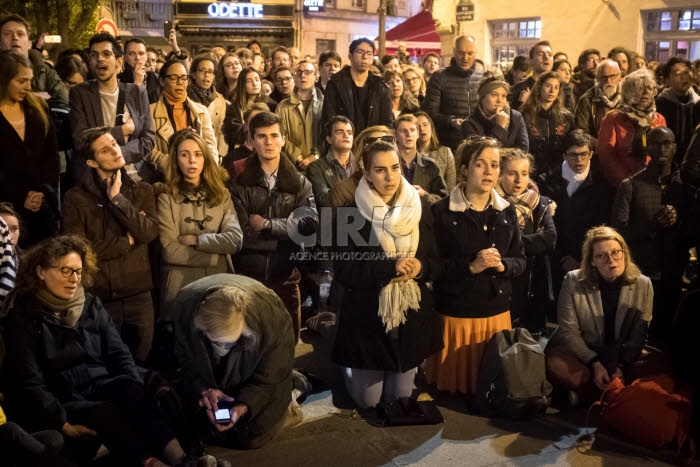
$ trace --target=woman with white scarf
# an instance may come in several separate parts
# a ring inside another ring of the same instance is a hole
[[[345,368],[345,381],[349,393],[359,408],[373,407],[381,401],[391,401],[411,395],[417,367],[423,360],[442,346],[439,318],[432,310],[432,297],[426,285],[429,280],[432,243],[429,219],[422,219],[421,201],[417,191],[403,178],[396,146],[382,140],[371,144],[363,154],[364,173],[355,193],[355,205],[364,223],[357,233],[338,240],[333,252],[335,277],[334,284],[342,288],[332,360]]]
[[[501,172],[497,192],[515,207],[527,259],[525,272],[513,280],[513,291],[511,303],[511,314],[514,320],[519,318],[519,326],[528,329],[535,338],[541,335],[547,335],[547,316],[555,318],[555,300],[552,277],[550,256],[554,251],[557,234],[553,219],[556,204],[551,199],[541,195],[538,191],[530,187],[531,174],[535,172],[534,160],[533,156],[518,149],[501,149]]]
[[[434,273],[435,309],[443,318],[444,349],[426,361],[424,368],[429,383],[434,383],[439,390],[470,395],[475,393],[480,364],[486,345],[493,335],[512,326],[510,316],[512,279],[523,273],[525,266],[525,256],[515,208],[494,190],[500,173],[499,142],[490,138],[477,137],[467,141],[457,158],[458,176],[462,181],[453,189],[449,197],[435,203],[432,208],[436,243],[436,265]]]

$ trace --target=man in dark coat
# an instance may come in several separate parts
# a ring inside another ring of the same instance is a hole
[[[440,144],[450,147],[454,152],[462,140],[460,128],[463,122],[472,112],[478,104],[478,86],[483,76],[481,72],[476,71],[474,66],[477,50],[474,38],[469,36],[459,36],[455,41],[454,56],[447,68],[435,72],[428,82],[425,98],[421,107],[430,116],[435,124]]]
[[[511,108],[520,111],[523,105],[527,100],[537,79],[543,74],[552,70],[553,64],[553,53],[549,41],[544,40],[535,44],[529,51],[529,57],[531,61],[533,74],[530,77],[512,87],[508,99]]]
[[[357,135],[366,128],[375,125],[383,125],[390,126],[393,119],[392,107],[389,89],[380,77],[375,76],[369,72],[375,50],[374,42],[366,38],[359,38],[350,43],[349,54],[350,66],[346,66],[329,80],[325,90],[321,122],[326,122],[336,115],[342,115],[348,117],[354,124]],[[325,131],[320,135],[319,142],[323,143],[327,135]],[[325,143],[323,149],[322,153],[326,151]]]
[[[174,315],[178,317],[175,328],[176,336],[175,354],[182,371],[188,407],[205,411],[211,442],[231,447],[256,448],[268,441],[281,429],[301,420],[301,413],[291,398],[293,386],[292,373],[295,345],[292,332],[292,322],[279,297],[261,283],[241,275],[218,274],[195,281],[184,288],[176,297]],[[215,412],[224,407],[229,408],[229,420],[220,424],[216,423]]]
[[[145,42],[139,38],[130,38],[124,45],[124,52],[125,56],[124,71],[119,74],[118,78],[121,83],[132,83],[141,88],[145,88],[148,96],[148,100],[149,104],[157,102],[162,91],[159,80],[154,71],[148,70],[146,64],[148,58],[148,54]]]
[[[253,148],[257,154],[241,161],[243,167],[232,186],[232,197],[244,236],[243,248],[236,258],[236,272],[258,279],[277,292],[285,303],[294,321],[295,335],[299,335],[301,314],[299,292],[300,273],[295,266],[293,254],[302,250],[303,237],[315,233],[317,221],[317,214],[311,184],[281,152],[285,140],[280,127],[280,117],[270,112],[260,112],[248,122]]]
[[[90,41],[90,64],[96,76],[96,80],[90,80],[72,88],[70,94],[70,118],[74,147],[80,148],[82,133],[85,129],[106,126],[119,145],[127,164],[126,169],[129,176],[137,181],[142,179],[148,182],[154,181],[155,171],[148,161],[148,157],[154,146],[155,134],[150,113],[146,88],[133,84],[123,84],[118,81],[117,74],[123,60],[121,47],[114,37],[106,33],[101,33],[93,36]],[[75,173],[77,182],[85,173],[85,155],[80,154],[73,159],[72,169]]]
[[[102,127],[84,132],[83,143],[88,165],[91,169],[81,183],[67,192],[63,212],[63,227],[65,232],[83,235],[91,242],[98,257],[99,271],[96,276],[93,291],[102,301],[137,361],[146,361],[151,348],[154,330],[154,312],[151,294],[152,280],[148,257],[148,244],[158,237],[155,196],[151,185],[131,180],[123,169],[125,162],[121,150],[108,128]]]

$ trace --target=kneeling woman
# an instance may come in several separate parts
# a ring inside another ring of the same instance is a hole
[[[454,188],[449,196],[433,205],[433,210],[438,265],[435,274],[435,308],[444,318],[444,350],[426,361],[425,370],[429,383],[435,383],[438,389],[470,395],[475,393],[479,368],[486,345],[495,333],[511,328],[510,308],[512,279],[522,273],[525,267],[525,255],[515,208],[494,190],[500,174],[500,158],[498,141],[488,138],[477,138],[466,142],[457,165],[457,174],[462,181]]]
[[[346,246],[336,246],[335,277],[334,284],[341,286],[341,301],[332,358],[335,363],[345,367],[346,388],[359,408],[373,407],[382,400],[391,401],[411,395],[417,367],[421,361],[441,347],[439,335],[439,318],[432,310],[432,296],[425,285],[430,276],[429,263],[432,246],[429,220],[421,221],[421,202],[417,192],[402,176],[400,163],[396,148],[393,144],[381,141],[371,144],[363,154],[364,173],[355,192],[355,205],[365,221],[357,236],[349,236]]]
[[[8,349],[6,362],[10,370],[11,393],[15,398],[14,405],[22,407],[23,422],[34,429],[59,429],[69,440],[96,436],[118,460],[119,465],[163,466],[156,456],[161,456],[172,465],[198,465],[197,460],[186,457],[171,428],[157,417],[145,401],[143,384],[131,355],[99,299],[84,291],[83,285],[89,285],[96,270],[97,257],[85,239],[74,234],[47,239],[26,253],[22,261],[17,286],[17,296],[5,333]]]
[[[595,399],[616,376],[622,378],[629,366],[639,359],[646,340],[649,323],[652,317],[653,291],[650,279],[642,274],[632,261],[627,243],[619,233],[610,227],[601,226],[590,229],[586,235],[582,251],[581,269],[569,272],[564,279],[559,297],[557,313],[559,328],[550,341],[546,349],[548,378],[552,383],[560,385],[578,394],[570,394],[570,400],[577,400],[579,395],[585,399]]]

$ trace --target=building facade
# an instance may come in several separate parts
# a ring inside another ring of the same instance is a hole
[[[700,4],[695,0],[595,0],[575,2],[556,0],[525,0],[517,2],[506,0],[463,0],[459,2],[452,0],[434,0],[432,7],[433,17],[440,22],[438,30],[441,36],[443,55],[448,57],[452,52],[454,38],[461,33],[475,36],[479,49],[479,55],[486,63],[508,65],[516,55],[525,54],[533,44],[542,39],[550,40],[554,51],[564,51],[571,61],[575,61],[579,53],[586,48],[598,48],[604,55],[614,46],[623,46],[644,56],[649,60],[666,61],[670,56],[679,55],[692,60],[700,58]],[[473,11],[473,20],[456,22],[459,6],[471,4]]]

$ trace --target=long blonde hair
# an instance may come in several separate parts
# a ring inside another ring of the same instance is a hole
[[[629,247],[622,235],[617,232],[614,228],[607,226],[599,226],[588,229],[582,248],[582,255],[579,279],[587,282],[591,284],[597,284],[600,279],[598,272],[593,266],[593,252],[595,244],[600,242],[609,240],[616,241],[620,246],[623,252],[624,256],[625,269],[621,276],[623,283],[628,285],[634,283],[642,273],[632,260]]]
[[[222,203],[230,193],[225,186],[225,182],[229,176],[227,171],[216,164],[208,147],[204,140],[196,133],[188,129],[184,129],[177,132],[169,139],[169,158],[165,170],[166,183],[172,195],[177,195],[182,189],[182,184],[184,180],[178,162],[178,152],[180,144],[187,140],[192,140],[197,144],[202,152],[204,161],[203,170],[201,174],[201,187],[207,191],[207,203],[210,207],[214,207]]]

